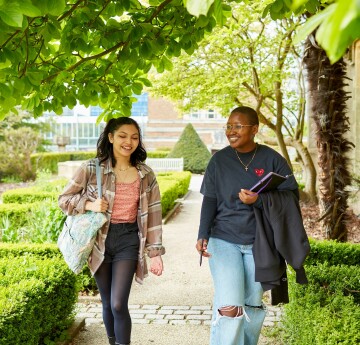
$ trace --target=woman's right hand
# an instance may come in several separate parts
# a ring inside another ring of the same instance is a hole
[[[207,252],[208,239],[199,239],[196,244],[196,248],[199,253],[202,252],[202,256],[206,257],[210,257],[211,255],[211,254]]]
[[[97,199],[93,202],[89,201],[86,202],[85,209],[88,210],[95,212],[99,212],[103,213],[107,211],[109,204],[107,203],[109,202],[104,199]]]

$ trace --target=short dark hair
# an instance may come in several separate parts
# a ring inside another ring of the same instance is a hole
[[[109,120],[99,138],[97,142],[97,156],[101,163],[111,157],[113,168],[116,164],[116,160],[113,153],[113,146],[109,140],[109,133],[113,134],[118,128],[124,125],[134,125],[137,129],[139,133],[139,144],[135,151],[131,154],[130,161],[131,165],[135,166],[139,163],[145,161],[147,157],[147,154],[143,144],[142,139],[141,130],[139,125],[136,121],[131,118],[127,117],[120,117]]]
[[[250,123],[248,124],[255,125],[259,125],[259,120],[257,112],[252,108],[250,107],[245,106],[241,106],[236,108],[231,111],[231,114],[238,113],[245,114]]]

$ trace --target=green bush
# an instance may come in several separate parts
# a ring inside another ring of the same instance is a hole
[[[173,173],[162,173],[158,174],[157,178],[161,194],[161,198],[162,212],[163,217],[173,208],[175,204],[177,199],[183,196],[187,193],[189,187],[191,176],[191,172],[177,172]]]
[[[74,311],[77,299],[76,277],[67,267],[63,260],[59,258],[45,259],[45,260],[31,256],[1,259],[0,260],[0,345],[16,345],[20,344],[35,345],[48,343],[57,339],[64,339],[68,328],[74,320]]]
[[[78,151],[80,152],[54,152],[36,153],[31,155],[31,162],[34,167],[36,167],[36,170],[48,170],[54,174],[58,172],[58,162],[71,161],[82,160],[86,160],[96,157],[96,153],[93,151],[85,152]]]
[[[46,200],[46,199],[57,200],[59,195],[69,180],[65,179],[57,179],[57,180],[45,183],[41,183],[31,187],[23,188],[18,188],[6,191],[2,195],[2,199],[4,204],[13,203],[17,203],[21,204],[30,203]]]
[[[284,313],[282,321],[282,337],[285,344],[290,345],[304,345],[343,344],[354,345],[360,343],[360,311],[359,304],[360,300],[359,296],[360,292],[360,268],[357,266],[345,266],[347,265],[331,266],[328,264],[319,264],[316,266],[307,266],[306,271],[309,282],[307,285],[300,285],[295,283],[294,274],[290,275],[289,285],[290,303],[284,306]]]
[[[169,158],[184,158],[184,170],[190,171],[194,173],[203,173],[206,169],[206,167],[211,157],[211,155],[209,151],[195,130],[190,122],[185,128],[182,133],[178,141],[172,150],[168,155]]]
[[[0,243],[0,259],[3,258],[22,257],[31,256],[38,257],[43,259],[48,258],[52,258],[56,257],[62,259],[62,255],[57,245],[53,243],[34,244],[34,243]],[[76,276],[77,286],[80,291],[90,293],[97,290],[96,282],[92,276],[90,271],[87,265],[85,265],[81,273]]]
[[[166,158],[169,152],[170,151],[150,151],[148,152],[147,153],[147,157],[150,158]]]
[[[311,248],[310,253],[306,260],[305,265],[316,265],[320,263],[328,263],[331,265],[337,265],[341,264],[350,265],[358,265],[360,262],[360,244],[343,243],[331,240],[327,240],[321,241],[310,239],[310,244]]]
[[[56,244],[47,243],[45,244],[23,243],[0,243],[0,258],[6,258],[24,256],[30,255],[39,257],[40,258],[46,258],[61,257],[62,255],[58,248]]]

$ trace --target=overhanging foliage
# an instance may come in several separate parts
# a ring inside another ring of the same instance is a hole
[[[199,41],[228,13],[228,7],[219,0],[210,9],[207,16],[201,15],[197,17],[190,14],[184,6],[182,0],[100,0],[96,1],[80,0],[68,3],[63,0],[0,0],[0,120],[12,111],[16,112],[16,106],[20,105],[25,109],[33,111],[34,117],[38,117],[45,111],[54,111],[61,115],[63,107],[73,108],[78,101],[85,106],[99,105],[106,110],[97,120],[130,115],[133,94],[140,94],[144,86],[150,86],[145,74],[154,66],[159,73],[172,67],[170,57],[179,56],[182,50],[190,54],[195,50]]]

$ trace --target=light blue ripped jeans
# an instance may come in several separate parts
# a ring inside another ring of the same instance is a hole
[[[209,262],[215,290],[213,306],[213,312],[211,330],[210,345],[257,345],[262,325],[265,318],[266,312],[262,302],[263,290],[260,283],[255,282],[255,266],[252,251],[252,245],[239,245],[215,238],[210,237],[208,245],[208,251],[211,255]],[[243,311],[243,315],[236,317],[221,316],[218,311],[220,308],[229,306],[242,307]]]

